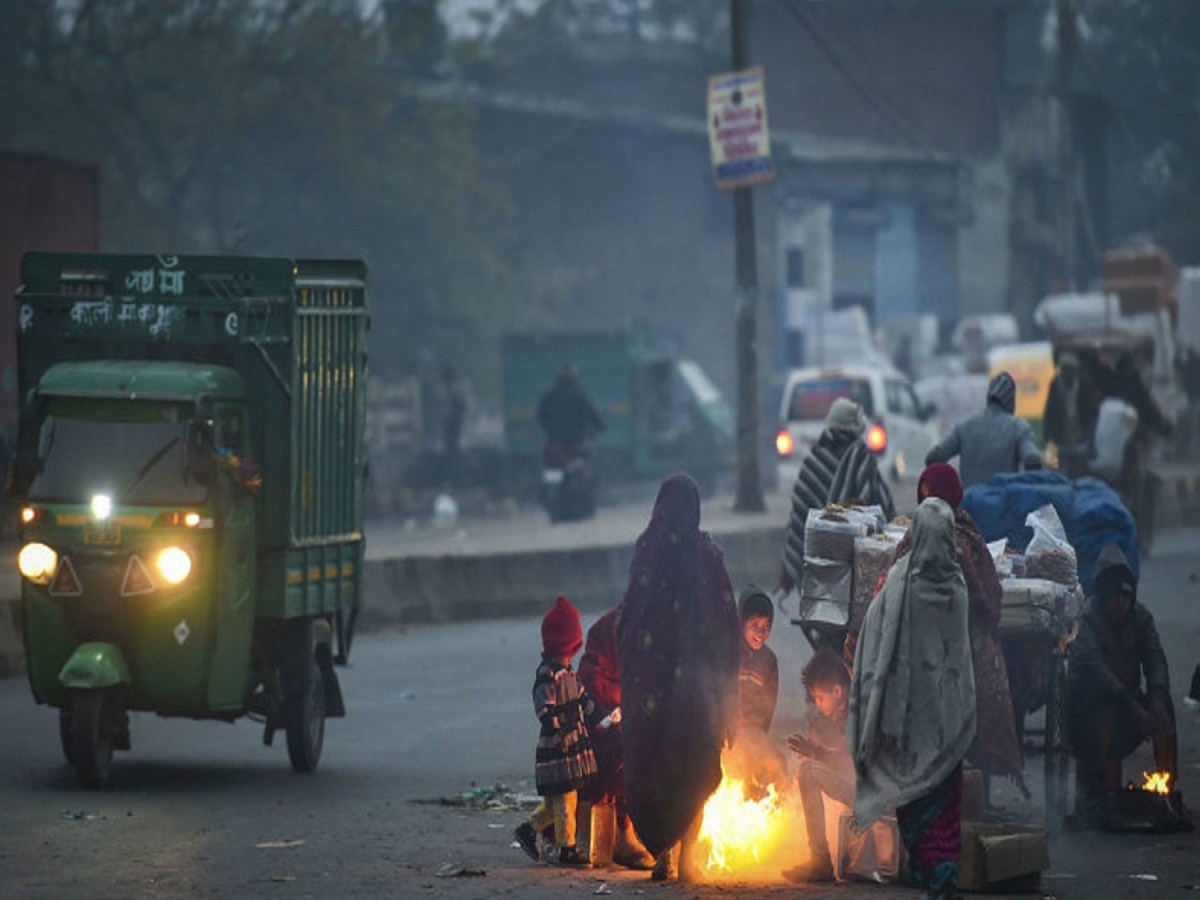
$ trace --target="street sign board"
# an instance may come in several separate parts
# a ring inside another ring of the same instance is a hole
[[[751,186],[773,180],[774,172],[771,161],[763,68],[759,66],[744,70],[710,77],[708,89],[708,121],[711,155],[718,188],[725,190]]]

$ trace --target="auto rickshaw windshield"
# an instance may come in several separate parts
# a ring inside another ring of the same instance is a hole
[[[196,478],[197,467],[189,464],[189,454],[196,454],[196,440],[190,440],[190,405],[152,401],[51,400],[47,403],[39,437],[39,469],[32,482],[29,499],[46,502],[88,502],[97,494],[109,494],[116,502],[147,505],[200,504],[208,495],[207,479]]]

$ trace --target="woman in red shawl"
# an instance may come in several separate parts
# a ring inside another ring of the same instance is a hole
[[[636,869],[651,869],[654,861],[639,839],[628,816],[625,798],[624,763],[622,753],[622,728],[621,693],[616,633],[617,607],[604,614],[588,630],[583,654],[578,669],[578,676],[594,705],[593,713],[586,721],[598,768],[597,776],[578,793],[580,801],[594,804],[615,803],[617,828],[612,856],[618,865]]]
[[[954,510],[957,560],[962,570],[968,593],[969,627],[976,692],[977,720],[976,738],[966,758],[988,776],[1008,776],[1028,795],[1023,776],[1022,758],[1016,732],[1007,670],[998,632],[1003,590],[985,539],[970,514],[961,507],[963,488],[958,472],[948,463],[933,463],[923,471],[918,482],[918,503],[933,495],[943,500]],[[896,559],[909,551],[911,530],[897,546]]]
[[[692,880],[699,874],[691,855],[701,822],[704,804],[722,780],[721,749],[736,731],[739,660],[741,629],[731,584],[720,550],[700,527],[700,504],[697,484],[687,475],[675,474],[662,481],[648,526],[637,540],[627,589],[616,625],[622,698],[622,738],[628,813],[646,848],[660,860],[653,877],[667,878],[675,845],[681,845],[677,871],[681,880]]]

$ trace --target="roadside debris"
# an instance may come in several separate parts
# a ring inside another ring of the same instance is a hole
[[[540,797],[535,794],[520,793],[512,790],[502,783],[484,787],[476,787],[456,795],[442,797],[435,801],[424,801],[439,803],[446,806],[454,806],[483,811],[500,812],[504,811],[530,809],[536,807],[540,801]]]
[[[436,873],[436,877],[442,878],[463,877],[481,877],[486,876],[486,871],[481,869],[471,869],[457,863],[452,863],[448,862],[439,867]]]

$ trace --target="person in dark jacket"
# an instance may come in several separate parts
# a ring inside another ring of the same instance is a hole
[[[767,644],[773,627],[774,605],[769,595],[759,587],[751,586],[744,590],[739,597],[738,606],[742,629],[738,691],[739,718],[737,746],[746,769],[746,781],[753,791],[766,792],[769,785],[776,784],[782,790],[786,777],[786,760],[770,743],[769,736],[778,700],[779,672],[777,655]]]
[[[985,411],[957,424],[948,435],[928,452],[924,465],[948,461],[956,456],[960,456],[959,471],[964,488],[987,480],[996,474],[1041,468],[1042,462],[1029,423],[1014,415],[1016,392],[1015,382],[1009,372],[1000,372],[989,381]]]
[[[546,436],[546,446],[544,454],[548,462],[561,464],[579,455],[583,442],[604,430],[604,422],[581,385],[576,367],[571,362],[563,363],[555,382],[541,397],[537,412],[538,421]]]
[[[1103,549],[1097,561],[1091,598],[1069,652],[1067,709],[1069,740],[1077,765],[1077,805],[1085,824],[1101,827],[1114,825],[1116,791],[1120,789],[1122,760],[1148,739],[1152,742],[1156,769],[1170,774],[1172,785],[1177,775],[1178,757],[1174,709],[1170,694],[1168,662],[1151,613],[1137,598],[1137,581],[1129,564],[1118,546],[1110,544]]]
[[[1087,463],[1094,450],[1095,429],[1100,400],[1090,377],[1082,367],[1078,354],[1065,350],[1058,359],[1058,371],[1050,385],[1043,417],[1043,432],[1047,442],[1053,442],[1058,450],[1059,470],[1072,479],[1088,474]]]

